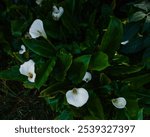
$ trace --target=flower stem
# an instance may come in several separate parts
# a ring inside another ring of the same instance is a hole
[[[56,47],[54,45],[50,40],[46,39],[48,43],[52,46],[55,51],[56,51]]]

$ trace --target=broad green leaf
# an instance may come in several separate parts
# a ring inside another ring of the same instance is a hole
[[[150,5],[149,7],[150,3],[147,1],[143,1],[140,3],[133,4],[135,5],[133,6],[143,10],[148,11],[150,9]]]
[[[72,85],[71,84],[67,82],[56,82],[51,84],[47,87],[47,88],[41,91],[40,96],[43,97],[48,97],[55,96],[55,94],[56,94],[60,91],[61,91],[65,90],[73,87],[68,87]]]
[[[74,83],[77,84],[81,82],[88,68],[91,56],[92,55],[82,55],[82,56],[75,58],[69,70],[68,75],[69,79]]]
[[[143,31],[146,32],[150,32],[150,15],[148,15],[145,20]]]
[[[121,49],[121,53],[122,52],[126,54],[131,54],[136,53],[142,50],[143,50],[144,46],[143,45],[143,39],[140,37],[134,39],[130,41],[128,41],[130,42],[125,45],[122,45]]]
[[[137,120],[143,120],[143,108],[139,110],[137,116]]]
[[[114,17],[111,17],[111,19],[108,27],[107,30],[104,35],[102,39],[101,45],[100,49],[108,55],[110,59],[114,56],[115,53],[119,48],[122,38],[123,33],[123,29],[122,22],[118,19]]]
[[[23,42],[25,45],[27,47],[33,52],[41,56],[49,58],[55,55],[55,52],[52,46],[50,45],[49,44],[49,43],[42,41],[34,39],[23,39]]]
[[[150,48],[148,48],[144,51],[143,58],[143,62],[147,69],[150,69]]]
[[[100,81],[101,85],[109,85],[111,83],[111,79],[104,73],[101,73],[100,76]]]
[[[34,89],[35,87],[35,83],[32,83],[28,81],[25,81],[23,84],[24,87],[30,89]]]
[[[107,54],[106,54],[102,52],[98,52],[93,55],[92,56],[90,61],[90,65],[89,66],[90,70],[102,71],[103,70],[109,66],[110,66],[108,61],[108,57]]]
[[[135,119],[136,121],[137,117],[139,111],[138,100],[134,98],[130,98],[132,99],[128,99],[127,102],[127,108],[128,114],[131,120],[132,118],[132,120]]]
[[[43,86],[43,83],[44,85],[47,80],[53,69],[55,65],[55,59],[53,58],[51,59],[44,64],[41,69],[39,73],[38,75],[37,73],[36,86],[38,89]]]
[[[48,37],[49,39],[49,37],[55,39],[60,39],[61,35],[60,34],[60,28],[59,23],[53,20],[49,21],[51,20],[44,20],[43,22],[46,33]]]
[[[58,45],[56,45],[57,47],[57,49],[61,49],[64,48],[65,49],[72,54],[80,54],[81,52],[81,48],[78,43],[74,42],[69,44],[64,44],[62,43]]]
[[[107,71],[110,75],[115,76],[119,76],[128,75],[139,72],[145,67],[143,66],[138,66],[134,65],[132,66],[118,65],[114,65],[116,66],[112,66],[112,67],[107,69]]]
[[[0,71],[0,79],[9,80],[21,81],[25,81],[26,79],[26,77],[21,74],[20,74],[19,70],[19,66],[14,66],[12,67],[7,70]]]
[[[130,22],[136,22],[141,20],[145,18],[146,16],[146,15],[143,11],[140,11],[136,12],[132,15],[131,16],[129,19]]]
[[[100,98],[92,91],[90,91],[89,94],[90,97],[88,103],[87,102],[88,108],[88,110],[93,117],[95,118],[102,119],[100,120],[104,119],[104,116],[103,107],[101,103]]]
[[[137,89],[150,82],[150,75],[148,72],[147,74],[141,75],[139,75],[135,77],[125,79],[124,82],[126,82],[130,83],[131,88],[136,89]]]
[[[52,111],[56,111],[57,112],[59,108],[59,98],[53,97],[55,98],[45,98],[45,99],[47,103],[50,107],[52,110]]]
[[[150,44],[150,36],[148,36],[144,38],[143,43],[143,47],[146,48],[150,48],[149,46]]]
[[[14,20],[12,21],[11,22],[11,29],[12,35],[16,37],[20,37],[22,34],[22,32],[23,34],[25,30],[28,24],[26,24],[28,23],[23,20]]]
[[[63,81],[65,78],[67,74],[67,72],[70,67],[72,63],[72,55],[64,50],[65,49],[63,49],[59,51],[56,56],[57,56],[58,59],[57,60],[56,65],[54,69],[54,77],[55,77],[57,81]]]
[[[123,41],[129,40],[129,41],[134,37],[137,35],[140,30],[140,23],[138,22],[134,23],[127,23],[124,28],[124,33],[122,42]]]
[[[73,115],[69,110],[65,110],[61,112],[60,115],[59,115],[54,119],[57,120],[73,120]]]

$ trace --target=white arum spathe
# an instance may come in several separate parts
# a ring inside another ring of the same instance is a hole
[[[87,84],[92,78],[92,76],[90,72],[86,72],[82,80],[86,82]]]
[[[127,45],[125,44],[129,43],[129,40],[127,40],[120,43],[123,45]]]
[[[21,45],[21,49],[19,50],[19,54],[22,54],[26,52],[26,49],[24,45]]]
[[[40,5],[40,7],[43,0],[36,0],[36,4]]]
[[[121,109],[125,108],[126,104],[127,104],[126,99],[122,97],[117,97],[119,98],[112,99],[112,103],[116,108]]]
[[[55,21],[58,21],[64,12],[64,11],[63,7],[61,7],[57,8],[54,4],[53,9],[52,16]]]
[[[75,88],[66,92],[66,96],[67,102],[71,105],[75,106],[76,107],[82,107],[85,103],[86,105],[87,100],[88,102],[89,96],[89,95],[86,89],[82,88]]]
[[[19,70],[21,74],[27,76],[29,81],[31,82],[35,82],[36,75],[35,70],[35,65],[34,61],[30,59],[29,61],[25,62],[21,65],[20,64],[20,69]]]
[[[37,38],[41,36],[45,38],[46,40],[47,38],[47,36],[43,26],[43,21],[39,19],[36,19],[32,24],[29,30],[29,34],[30,34],[32,38]]]

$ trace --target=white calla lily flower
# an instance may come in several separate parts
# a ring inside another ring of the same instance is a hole
[[[19,50],[19,54],[22,54],[26,52],[26,49],[24,45],[21,45],[21,49]]]
[[[86,82],[87,84],[92,78],[92,76],[90,72],[86,72],[82,80]]]
[[[89,95],[86,89],[82,88],[75,88],[66,92],[66,96],[67,102],[71,105],[75,106],[76,107],[82,107],[85,103],[86,105],[87,100],[88,102],[89,96]]]
[[[36,4],[41,6],[41,4],[43,0],[36,0]]]
[[[119,97],[115,99],[112,99],[112,103],[116,108],[121,109],[125,108],[126,104],[127,104],[126,99],[122,97]]]
[[[30,59],[29,61],[25,62],[21,65],[20,64],[20,69],[19,70],[21,74],[27,76],[29,81],[31,82],[35,82],[36,75],[35,70],[35,65],[34,61]]]
[[[64,11],[63,7],[59,7],[59,9],[55,6],[53,6],[53,9],[52,16],[55,21],[58,21],[64,12]]]
[[[127,40],[120,43],[123,45],[127,45],[125,44],[129,43],[129,40]]]
[[[45,38],[46,40],[47,38],[47,36],[43,26],[43,21],[39,19],[36,19],[32,24],[29,30],[29,34],[30,34],[32,38],[37,38],[41,36]]]

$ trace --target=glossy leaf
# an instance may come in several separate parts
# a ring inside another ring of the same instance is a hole
[[[107,54],[106,54],[102,52],[98,52],[94,54],[91,58],[90,64],[89,67],[91,70],[101,71],[108,67],[109,66],[110,66],[108,61],[108,57]]]
[[[127,108],[130,119],[137,119],[138,111],[139,113],[139,108],[137,99],[133,98],[132,99],[128,99],[127,102]]]
[[[123,76],[128,75],[139,72],[145,67],[141,65],[142,66],[133,66],[135,65],[130,66],[120,65],[115,65],[117,66],[112,66],[110,70],[108,67],[107,72],[111,74],[109,75],[116,76],[122,76],[125,75]]]
[[[26,79],[26,77],[20,74],[19,70],[19,66],[14,66],[12,67],[7,70],[0,71],[0,79],[7,80],[23,81],[27,80]]]
[[[150,15],[148,15],[145,20],[143,31],[146,32],[150,32]]]
[[[107,30],[104,35],[102,39],[101,45],[100,49],[104,52],[107,53],[107,54],[110,58],[111,59],[114,55],[117,50],[118,50],[122,39],[123,33],[123,29],[122,22],[118,19],[114,17],[111,17],[111,19],[108,27]]]
[[[23,20],[14,20],[12,21],[11,22],[11,27],[12,35],[16,37],[20,37],[24,32],[27,26],[27,22],[26,22]]]
[[[72,55],[64,50],[63,48],[62,50],[60,50],[56,56],[57,56],[57,61],[56,65],[54,69],[54,77],[55,77],[57,81],[63,81],[65,78],[67,74],[67,72],[70,67],[72,63]]]
[[[138,11],[134,13],[129,19],[130,22],[136,22],[141,20],[145,18],[146,16],[146,14],[142,11]]]
[[[136,89],[137,89],[150,82],[150,75],[148,72],[147,74],[141,75],[134,77],[125,79],[124,82],[126,82],[130,83],[131,88]]]
[[[44,64],[43,65],[40,71],[39,76],[37,73],[36,86],[38,89],[44,85],[52,71],[55,65],[55,59],[53,58],[51,59]]]
[[[99,98],[92,90],[90,93],[89,91],[90,95],[89,93],[90,98],[88,102],[88,110],[93,117],[103,120],[104,118],[104,116],[103,107]]]
[[[43,97],[49,97],[53,96],[59,92],[60,91],[62,91],[70,88],[72,87],[69,87],[71,84],[67,82],[56,82],[58,83],[54,82],[56,83],[52,83],[48,86],[47,87],[47,88],[41,91],[40,96]]]
[[[54,119],[57,120],[73,120],[73,114],[69,111],[65,110],[61,112],[60,115],[59,115]]]
[[[75,58],[72,64],[70,70],[69,68],[68,77],[73,83],[77,83],[76,84],[81,82],[88,68],[91,56],[89,55],[85,55]]]
[[[143,60],[142,60],[144,65],[145,65],[147,69],[150,69],[150,48],[147,48],[144,53],[143,56]]]
[[[23,44],[24,42],[25,46],[29,48],[30,50],[38,55],[40,55],[40,56],[49,58],[55,55],[55,52],[52,46],[50,45],[49,44],[49,43],[42,41],[34,39],[23,39]]]
[[[121,52],[125,53],[126,54],[131,54],[136,53],[144,49],[143,43],[143,39],[140,37],[134,39],[130,41],[128,41],[130,42],[125,45],[122,45],[121,48]]]

